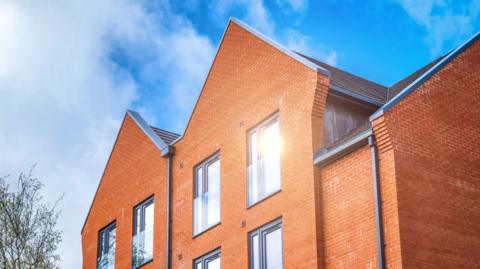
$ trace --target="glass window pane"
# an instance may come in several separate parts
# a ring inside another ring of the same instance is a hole
[[[282,241],[281,228],[279,228],[266,234],[265,237],[266,259],[267,269],[279,269],[283,268],[282,255]]]
[[[217,258],[213,260],[208,261],[207,264],[207,269],[218,269],[222,268],[220,266],[221,264],[220,257]]]
[[[136,217],[134,225],[135,225],[134,229],[135,233],[132,239],[132,258],[133,268],[141,265],[149,260],[153,257],[153,241],[154,219],[154,205],[153,198],[151,198],[136,207],[135,212]]]
[[[105,230],[100,233],[100,243],[99,245],[100,249],[99,254],[100,252],[100,256],[102,256],[106,253],[107,249],[107,243]]]
[[[203,194],[194,199],[194,225],[193,230],[194,228],[194,234],[197,234],[202,231],[202,227],[203,217],[202,219],[203,213]]]
[[[279,128],[279,124],[277,120],[273,123],[265,128],[263,132],[262,145],[264,172],[265,195],[268,195],[280,189],[280,148],[281,144],[280,141]]]
[[[140,233],[141,225],[141,207],[138,207],[135,211],[136,219],[135,221],[134,234],[138,234]]]
[[[99,255],[97,261],[97,269],[114,269],[116,240],[116,228],[114,223],[108,227],[104,228],[99,235]]]
[[[194,212],[193,229],[194,235],[199,233],[220,222],[220,176],[220,160],[215,156],[216,160],[210,163],[204,163],[197,171],[195,183],[199,187],[195,187],[196,196],[194,198],[194,203],[193,208]],[[205,184],[202,186],[202,179],[205,173],[205,178],[203,179]]]
[[[202,265],[201,261],[200,261],[196,263],[196,269],[202,269]]]
[[[259,237],[260,236],[256,235],[252,237],[251,247],[252,257],[251,255],[252,261],[253,269],[260,269],[260,261],[259,256],[260,252],[259,245]]]
[[[145,230],[149,229],[153,229],[154,217],[154,204],[152,203],[146,207],[145,208]]]
[[[220,220],[220,161],[218,160],[213,163],[209,165],[207,169],[208,183],[207,209],[207,225],[208,227],[219,222]]]
[[[195,197],[196,197],[200,196],[203,192],[203,168],[201,167],[197,169],[195,185]]]
[[[108,252],[107,256],[108,264],[108,268],[114,268],[115,256],[116,238],[116,228],[114,228],[110,230],[108,236],[109,237],[108,242]]]
[[[151,204],[145,208],[145,241],[144,246],[145,258],[147,259],[152,257],[153,251],[153,235],[154,209],[154,205],[153,203]]]
[[[207,170],[207,179],[208,191],[216,190],[220,188],[220,160],[218,160],[208,165]]]
[[[250,135],[250,154],[249,158],[250,164],[248,168],[248,177],[249,183],[248,181],[249,195],[249,204],[256,202],[259,198],[258,191],[259,193],[258,184],[259,186],[258,179],[258,149],[257,132],[252,132]]]

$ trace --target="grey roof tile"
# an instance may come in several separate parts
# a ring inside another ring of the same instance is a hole
[[[337,86],[351,90],[357,93],[362,95],[373,99],[382,103],[385,103],[387,100],[388,87],[382,85],[366,79],[360,77],[348,72],[335,67],[302,54],[298,53],[300,55],[320,66],[330,71],[331,75],[331,83]]]
[[[167,144],[171,146],[173,142],[181,136],[182,135],[178,134],[161,129],[151,126],[150,126],[155,133]]]
[[[400,93],[403,89],[409,85],[425,73],[432,67],[444,58],[447,54],[437,58],[436,59],[417,70],[405,78],[399,81],[393,85],[389,88],[388,99],[387,101],[392,99],[395,96]]]

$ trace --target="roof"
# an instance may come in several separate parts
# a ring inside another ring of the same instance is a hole
[[[174,141],[178,139],[181,135],[179,134],[168,131],[158,128],[151,126],[150,126],[155,133],[168,145],[172,145]]]
[[[387,111],[430,78],[480,38],[480,31],[463,44],[447,54],[439,57],[388,88],[386,101],[374,114],[370,116],[366,124],[361,125],[336,141],[333,145],[326,147],[322,147],[315,156],[314,163],[321,166],[330,162],[336,159],[366,143],[367,138],[372,135],[371,121],[382,115],[386,111]],[[354,86],[351,90],[359,92],[359,90],[362,86],[362,81],[356,76],[338,69],[341,75],[340,80],[345,79],[357,82],[350,84]],[[332,74],[332,83],[338,83],[333,78],[335,71],[327,68]],[[367,94],[372,93],[371,89]],[[322,63],[317,61],[317,64]]]
[[[480,32],[478,32],[464,43],[446,55],[439,58],[435,60],[431,63],[411,75],[402,81],[398,82],[396,90],[392,85],[392,94],[388,101],[381,107],[372,115],[370,116],[370,120],[374,120],[390,109],[416,89],[422,85],[426,81],[434,75],[474,43],[480,38]]]
[[[175,133],[164,130],[148,125],[142,117],[136,112],[128,109],[125,115],[124,122],[128,114],[137,125],[145,134],[158,148],[163,158],[173,153],[173,149],[172,144],[180,135]],[[110,152],[107,163],[105,166],[104,170],[90,206],[82,227],[81,232],[82,234],[84,229],[91,212],[93,204],[95,200],[106,170],[108,166],[113,152],[118,140],[120,133],[119,129],[115,143]]]
[[[347,89],[351,90],[359,94],[373,99],[383,104],[387,101],[388,87],[375,82],[371,81],[335,67],[305,55],[298,53],[298,54],[331,72],[330,80],[331,84]]]
[[[436,59],[417,70],[405,78],[399,81],[390,87],[389,90],[387,101],[390,100],[398,94],[406,87],[425,73],[432,67],[444,58],[447,55],[443,55],[443,56],[436,58]]]

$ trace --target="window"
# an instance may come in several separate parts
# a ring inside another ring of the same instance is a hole
[[[153,196],[134,208],[134,221],[133,230],[132,253],[132,265],[134,269],[152,260],[153,258],[153,243],[154,209],[154,201]]]
[[[283,269],[283,261],[282,224],[281,220],[277,220],[262,227],[254,231],[249,234],[250,269]]]
[[[115,222],[99,231],[98,248],[97,269],[111,269],[115,268],[115,257],[116,235],[116,226]]]
[[[220,222],[220,158],[217,153],[216,155],[206,160],[195,168],[194,195],[194,216],[193,233],[196,235],[202,232]]]
[[[221,264],[220,249],[213,251],[199,258],[195,259],[193,267],[195,269],[219,269],[221,268]]]
[[[249,152],[248,183],[248,204],[252,205],[262,200],[272,194],[280,190],[281,186],[280,167],[280,150],[281,146],[279,124],[278,115],[275,115],[257,127],[249,131]]]

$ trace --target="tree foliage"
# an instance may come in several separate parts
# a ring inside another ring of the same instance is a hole
[[[16,190],[11,191],[5,177],[0,177],[0,268],[5,269],[44,269],[59,268],[58,264],[60,260],[60,256],[56,253],[57,247],[61,240],[61,231],[56,228],[57,222],[60,212],[56,207],[60,198],[55,204],[50,204],[44,201],[40,191],[43,185],[38,179],[32,176],[32,170],[27,174],[21,173],[18,179]]]

